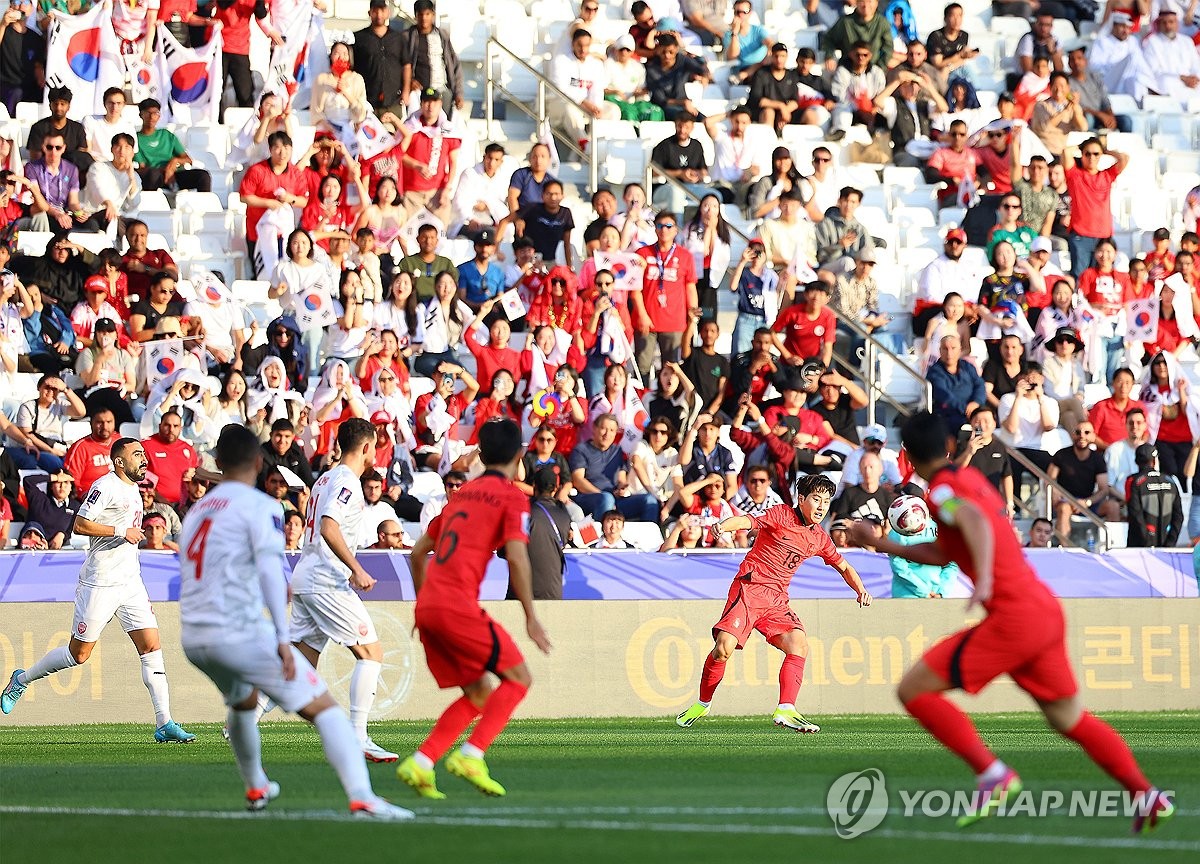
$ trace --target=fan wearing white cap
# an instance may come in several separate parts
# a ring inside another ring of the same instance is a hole
[[[860,432],[861,445],[846,457],[841,478],[836,492],[839,496],[847,486],[853,486],[862,482],[860,464],[864,454],[870,452],[877,454],[883,464],[882,484],[897,487],[903,482],[899,467],[899,452],[886,446],[888,437],[887,430],[881,424],[875,423],[864,427]]]
[[[1154,80],[1144,59],[1141,41],[1132,31],[1133,18],[1126,12],[1116,12],[1109,18],[1109,31],[1098,36],[1089,52],[1088,57],[1092,70],[1103,79],[1110,94],[1117,93],[1131,96],[1140,101],[1154,85]]]
[[[623,120],[634,122],[664,120],[665,115],[661,107],[650,102],[645,84],[645,67],[636,52],[637,46],[633,36],[626,32],[613,43],[610,57],[605,64],[606,80],[605,99],[619,108]]]
[[[1161,3],[1154,25],[1156,31],[1143,41],[1143,51],[1147,66],[1155,81],[1154,92],[1179,99],[1183,108],[1191,98],[1200,94],[1200,56],[1191,40],[1181,33],[1181,15],[1173,8]]]

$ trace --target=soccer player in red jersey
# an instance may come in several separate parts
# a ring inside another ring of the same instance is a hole
[[[430,671],[441,688],[461,687],[464,695],[446,709],[423,744],[397,767],[397,776],[424,798],[439,799],[446,797],[436,787],[434,765],[469,726],[479,718],[469,739],[446,760],[447,771],[472,783],[484,794],[503,797],[506,789],[491,777],[483,757],[533,683],[520,651],[509,634],[478,605],[480,587],[493,552],[503,548],[509,567],[511,588],[525,610],[527,634],[540,650],[549,654],[550,643],[533,607],[528,547],[529,501],[512,483],[524,452],[520,428],[511,420],[497,418],[479,428],[479,455],[487,471],[461,488],[412,549],[410,564],[417,595],[415,619]],[[502,679],[494,691],[488,673]],[[435,552],[432,563],[427,561],[428,553]]]
[[[968,610],[978,604],[987,612],[984,620],[937,643],[904,675],[897,693],[906,710],[937,739],[977,773],[978,790],[973,811],[957,820],[961,828],[995,812],[1007,796],[1021,791],[1020,777],[987,749],[967,715],[941,694],[952,688],[975,694],[1003,673],[1033,697],[1052,728],[1078,744],[1095,763],[1128,790],[1139,805],[1133,826],[1135,834],[1151,830],[1175,812],[1170,798],[1149,783],[1121,735],[1082,708],[1066,649],[1064,615],[1058,598],[1041,582],[1021,551],[999,494],[976,468],[957,468],[948,458],[946,429],[940,417],[925,412],[912,416],[902,428],[902,443],[916,471],[929,484],[928,503],[939,528],[937,542],[906,546],[876,537],[857,524],[851,528],[852,539],[873,544],[878,551],[922,564],[943,565],[953,562],[975,583]]]
[[[868,606],[872,600],[855,569],[837,551],[828,534],[819,526],[829,508],[836,484],[820,474],[801,478],[796,486],[799,502],[795,508],[780,503],[758,517],[742,515],[727,518],[713,527],[721,533],[754,529],[758,534],[732,582],[723,616],[713,627],[714,647],[704,662],[698,701],[677,717],[677,725],[687,728],[709,713],[712,697],[724,674],[726,663],[735,649],[742,649],[753,630],[757,629],[769,643],[786,654],[779,675],[780,701],[771,718],[775,725],[811,734],[821,729],[796,711],[795,704],[801,684],[808,648],[803,623],[789,606],[789,583],[804,560],[817,555],[837,571],[856,594],[859,606]]]

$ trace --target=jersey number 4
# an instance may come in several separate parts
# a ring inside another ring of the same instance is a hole
[[[212,519],[203,519],[186,550],[186,557],[193,565],[195,569],[195,578],[198,582],[201,578],[204,554],[209,532],[212,526]]]

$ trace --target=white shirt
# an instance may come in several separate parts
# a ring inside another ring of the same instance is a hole
[[[432,497],[423,504],[420,516],[420,522],[422,533],[426,533],[429,525],[442,511],[445,507],[447,503],[447,499],[444,493],[443,494]]]
[[[442,312],[438,299],[434,296],[421,307],[417,315],[424,323],[424,333],[423,350],[427,353],[439,353],[458,348],[462,341],[470,331],[475,319],[474,312],[463,302],[458,300],[450,301],[458,303],[457,309],[461,322],[461,332],[457,340],[451,345],[448,323]]]
[[[956,261],[942,255],[923,268],[918,277],[914,300],[922,300],[941,305],[947,294],[953,292],[961,294],[966,301],[977,295],[981,277],[972,266],[960,259]]]
[[[996,434],[1014,447],[1032,449],[1042,449],[1042,439],[1044,432],[1042,420],[1042,404],[1046,406],[1048,419],[1057,426],[1059,415],[1059,407],[1057,402],[1044,394],[1040,399],[1021,398],[1016,409],[1018,413],[1018,430],[1016,436],[1010,435],[1004,428],[999,428]],[[999,421],[1002,425],[1012,412],[1017,398],[1014,392],[1001,397],[998,414]]]
[[[723,128],[719,130],[714,140],[714,158],[710,173],[713,180],[732,183],[741,182],[743,173],[753,165],[757,166],[760,172],[770,166],[769,151],[765,162],[762,155],[762,149],[752,127],[745,131],[741,138],[735,139]]]
[[[1089,68],[1102,77],[1106,89],[1110,94],[1119,93],[1132,96],[1140,101],[1146,94],[1148,89],[1156,87],[1155,77],[1146,64],[1140,41],[1134,34],[1123,40],[1119,40],[1109,33],[1099,36],[1088,53]]]
[[[201,301],[189,301],[185,306],[184,315],[192,317],[197,317],[203,322],[206,344],[221,349],[232,351],[234,345],[233,334],[234,330],[243,330],[247,324],[240,308],[233,302],[228,300],[217,306]]]
[[[321,534],[321,524],[324,517],[329,517],[338,524],[343,538],[351,549],[360,535],[364,504],[360,478],[345,465],[339,465],[320,477],[314,484],[308,509],[301,556],[292,574],[292,586],[295,593],[331,593],[351,590],[349,583],[350,569],[335,556]]]
[[[602,105],[607,77],[604,64],[599,58],[590,55],[581,60],[575,57],[573,53],[555,55],[551,63],[551,81],[561,90],[576,102],[588,101],[597,106]]]
[[[378,539],[378,526],[387,520],[398,520],[395,510],[384,501],[380,500],[376,503],[364,506],[362,521],[359,534],[355,545],[359,548],[363,548],[373,545]]]
[[[460,175],[454,198],[454,206],[456,217],[461,223],[473,220],[496,223],[508,215],[507,190],[514,168],[507,158],[500,166],[492,177],[488,177],[480,164],[466,168]],[[487,207],[486,212],[476,212],[474,207],[481,202]]]
[[[846,487],[860,484],[862,480],[860,465],[864,449],[860,446],[849,454],[845,461],[841,478],[835,494],[839,495]],[[903,480],[899,469],[898,452],[885,446],[878,454],[882,463],[882,469],[881,483],[899,486]]]
[[[84,211],[91,213],[103,210],[106,201],[111,201],[123,215],[131,215],[136,212],[142,187],[141,178],[135,173],[116,171],[111,162],[95,161],[88,171],[86,188],[81,191],[81,206]]]
[[[635,59],[623,64],[614,60],[607,60],[605,64],[605,73],[609,88],[619,91],[619,95],[625,102],[633,98],[634,92],[645,89],[645,72],[644,65]]]
[[[290,632],[286,612],[286,585],[282,512],[276,502],[258,490],[239,482],[224,482],[212,490],[187,512],[180,535],[181,565],[180,597],[181,640],[184,647],[239,643],[265,637],[286,643]],[[271,622],[262,615],[264,606],[270,610]]]
[[[406,314],[402,306],[398,306],[389,299],[373,305],[371,322],[373,328],[381,331],[387,329],[392,330],[396,335],[402,349],[410,345],[421,345],[425,340],[423,311],[419,307],[416,316],[416,334],[409,334]]]
[[[83,123],[89,153],[98,161],[110,162],[112,158],[112,138],[119,133],[126,133],[133,138],[134,153],[137,153],[137,142],[138,126],[131,122],[126,122],[122,116],[115,124],[109,124],[104,115],[92,115],[84,118]]]
[[[112,471],[94,482],[76,515],[99,524],[115,527],[114,537],[90,537],[88,550],[79,578],[80,584],[95,587],[111,587],[126,586],[141,577],[137,545],[126,541],[125,532],[131,527],[140,526],[143,513],[142,499],[136,484],[123,481]]]
[[[1109,485],[1124,497],[1126,480],[1138,471],[1135,458],[1136,446],[1131,446],[1125,438],[1109,446],[1104,452],[1104,456]]]
[[[1192,41],[1178,32],[1173,39],[1160,33],[1154,33],[1143,41],[1143,52],[1146,64],[1156,81],[1155,91],[1185,100],[1194,95],[1200,95],[1200,88],[1188,88],[1180,78],[1185,75],[1200,76],[1200,54]]]

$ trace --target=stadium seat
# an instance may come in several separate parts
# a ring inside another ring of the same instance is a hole
[[[656,523],[627,521],[622,530],[622,537],[625,541],[639,550],[648,552],[657,551],[663,542],[663,532]]]
[[[96,254],[113,246],[113,241],[107,233],[79,232],[70,232],[67,239],[92,253]]]
[[[55,235],[51,232],[21,231],[17,235],[17,249],[21,254],[29,256],[40,256],[44,254],[47,247]]]

